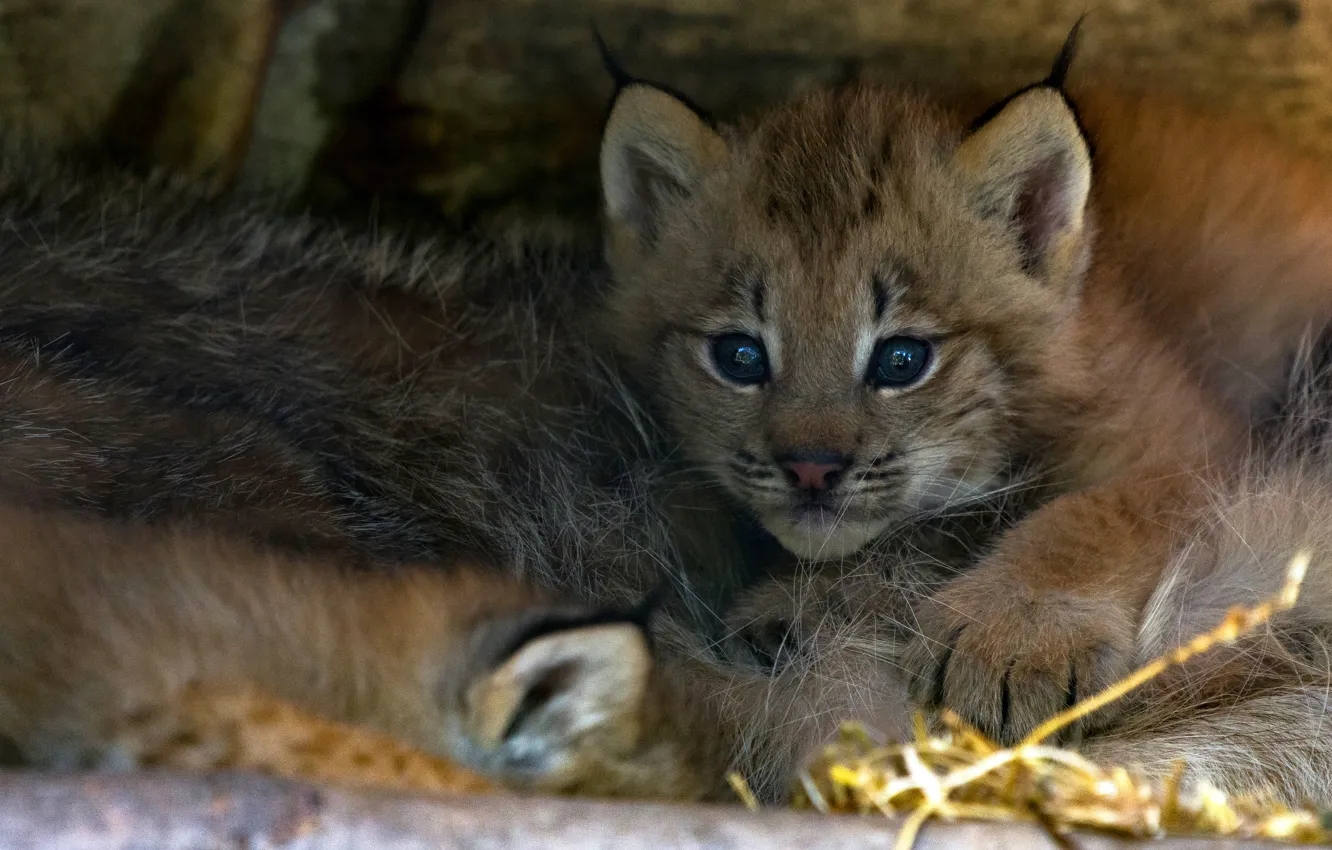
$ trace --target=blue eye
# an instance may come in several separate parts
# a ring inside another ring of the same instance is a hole
[[[764,382],[769,375],[766,353],[761,342],[747,335],[738,333],[727,333],[712,338],[712,355],[717,368],[723,375],[740,384],[750,385]]]
[[[909,385],[921,377],[929,363],[931,355],[931,345],[926,341],[910,337],[898,336],[883,340],[877,346],[870,365],[869,383],[877,387],[901,387]]]

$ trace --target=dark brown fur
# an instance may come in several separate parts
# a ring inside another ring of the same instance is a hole
[[[464,554],[504,565],[505,569],[589,597],[633,601],[683,569],[665,526],[669,442],[660,439],[616,373],[588,345],[578,315],[595,297],[600,275],[575,253],[541,245],[541,239],[459,242],[445,251],[354,235],[309,221],[281,222],[255,208],[212,208],[185,191],[35,171],[29,161],[10,159],[0,191],[0,411],[0,486],[13,494],[124,517],[219,522],[286,543],[350,551],[368,561],[447,560]]]

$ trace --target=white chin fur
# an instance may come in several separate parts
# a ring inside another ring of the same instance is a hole
[[[888,523],[838,522],[832,529],[806,530],[786,518],[764,522],[767,528],[787,550],[803,559],[817,561],[839,559],[856,553],[884,531]]]

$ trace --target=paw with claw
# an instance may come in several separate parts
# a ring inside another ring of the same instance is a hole
[[[1115,597],[1097,598],[1065,589],[1035,588],[1021,574],[1001,563],[988,563],[956,579],[917,608],[919,632],[909,644],[904,659],[914,701],[931,708],[949,708],[985,734],[1004,744],[1014,744],[1047,718],[1116,682],[1132,669],[1136,614]],[[1110,720],[1115,709],[1111,704],[1068,730],[1074,738]]]

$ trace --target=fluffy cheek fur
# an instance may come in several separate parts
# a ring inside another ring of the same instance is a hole
[[[911,433],[903,439],[901,453],[903,472],[900,499],[914,510],[927,511],[943,508],[983,496],[1001,484],[1011,451],[1008,436],[1008,416],[1002,390],[1003,378],[985,366],[989,358],[981,351],[965,359],[980,361],[954,370],[958,373],[971,372],[965,380],[959,373],[933,387],[929,401],[913,414]]]
[[[754,502],[754,486],[784,492],[785,485],[774,465],[765,476],[757,473],[756,465],[740,460],[746,451],[755,457],[766,457],[762,393],[758,388],[741,388],[728,385],[709,371],[706,339],[697,334],[676,334],[666,343],[660,366],[658,389],[662,409],[690,462],[700,467],[745,505]]]
[[[906,392],[877,394],[869,399],[860,426],[860,461],[847,482],[848,513],[865,518],[896,518],[902,515],[951,507],[988,494],[1003,483],[1013,449],[1005,379],[989,350],[973,339],[951,339],[941,350],[939,370],[920,387]]]

